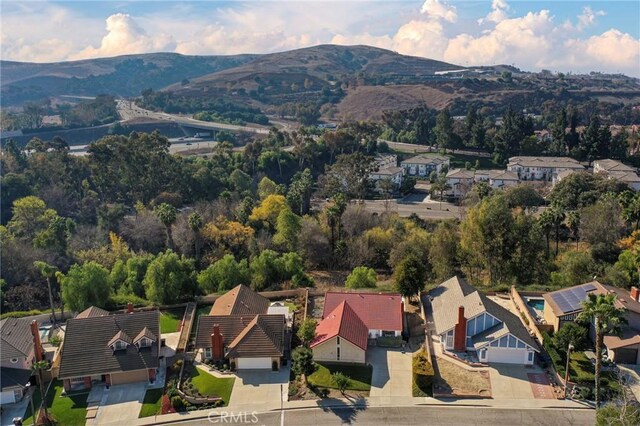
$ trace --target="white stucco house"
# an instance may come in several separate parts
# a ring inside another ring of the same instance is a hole
[[[552,181],[555,175],[566,170],[583,171],[585,170],[584,166],[574,159],[567,157],[543,157],[519,156],[510,158],[507,166],[507,170],[514,173],[523,181],[539,180],[546,181]]]

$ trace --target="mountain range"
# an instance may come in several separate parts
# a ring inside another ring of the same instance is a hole
[[[402,55],[388,50],[367,46],[320,45],[312,47],[276,53],[221,56],[188,56],[172,53],[154,53],[55,63],[28,63],[1,61],[0,95],[5,106],[20,105],[28,101],[61,96],[92,96],[103,94],[125,97],[139,96],[144,89],[170,92],[172,96],[186,98],[215,98],[257,108],[269,113],[277,113],[282,106],[310,103],[327,106],[322,113],[334,117],[359,119],[379,116],[384,110],[411,108],[422,104],[435,108],[458,105],[461,109],[470,102],[488,106],[510,103],[524,107],[550,99],[571,97],[604,99],[611,102],[640,102],[640,87],[639,80],[619,75],[611,76],[596,74],[581,76],[567,76],[549,73],[525,73],[511,66],[465,67],[425,58]]]

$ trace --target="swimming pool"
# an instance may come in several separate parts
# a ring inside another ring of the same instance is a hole
[[[543,311],[544,310],[544,306],[545,304],[544,299],[527,299],[527,305],[528,305],[534,309],[539,311]]]

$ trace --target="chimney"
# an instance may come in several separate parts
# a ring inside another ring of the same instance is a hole
[[[127,313],[132,313],[134,312],[134,308],[132,303],[128,303],[127,306]]]
[[[34,348],[35,362],[44,360],[44,353],[40,338],[40,336],[38,328],[38,324],[36,320],[33,320],[30,325],[31,333],[33,336]]]
[[[464,314],[464,306],[459,306],[458,313],[458,321],[454,329],[454,351],[463,352],[466,350],[466,336],[467,320]]]
[[[211,334],[212,352],[212,357],[216,360],[220,360],[224,358],[224,340],[223,336],[220,331],[220,328],[218,324],[214,324],[213,329],[213,334]]]
[[[639,301],[640,293],[640,292],[636,286],[632,286],[630,292],[630,297],[635,301]]]

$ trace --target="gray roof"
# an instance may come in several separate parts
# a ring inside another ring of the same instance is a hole
[[[432,298],[433,316],[437,333],[441,334],[453,328],[457,322],[458,318],[458,306],[465,306],[465,318],[471,318],[485,311],[479,293],[462,278],[455,276],[444,282],[429,292],[429,294]]]
[[[601,160],[596,160],[595,163],[604,170],[609,171],[607,172],[616,171],[631,172],[636,173],[636,168],[626,165],[621,162],[617,160],[607,159],[603,159]]]
[[[31,369],[18,369],[14,368],[0,367],[0,382],[3,390],[6,389],[18,386],[25,386],[29,380],[31,376]]]
[[[635,171],[619,171],[615,170],[613,171],[609,171],[608,174],[611,177],[627,183],[635,183],[640,182],[640,178]]]
[[[434,156],[422,154],[404,160],[400,163],[403,165],[407,164],[431,164],[435,165],[448,163],[450,158],[441,156]]]
[[[211,348],[211,337],[214,325],[219,325],[226,351],[226,357],[250,357],[273,356],[282,356],[284,349],[284,337],[285,315],[204,315],[199,317],[195,345],[196,349]]]
[[[501,323],[475,336],[481,346],[480,342],[487,343],[506,334],[510,333],[532,347],[536,347],[535,343],[519,317],[479,292],[462,278],[455,276],[428,292],[432,298],[433,316],[437,333],[441,334],[453,328],[458,320],[458,308],[462,305],[465,309],[465,318],[470,319],[485,312],[498,319]]]
[[[270,303],[269,299],[255,292],[245,285],[238,285],[217,299],[211,309],[210,315],[249,315],[266,314]]]
[[[372,172],[372,174],[383,175],[395,175],[395,174],[403,172],[405,170],[401,167],[397,167],[393,166],[392,167],[388,167],[379,169],[378,171]]]
[[[470,179],[473,179],[475,175],[474,171],[467,170],[458,168],[459,169],[453,169],[449,170],[446,176],[446,178]]]
[[[509,158],[508,166],[518,165],[522,167],[554,168],[569,168],[581,170],[585,169],[579,162],[569,157],[545,157],[523,156]]]
[[[33,337],[31,333],[30,326],[32,320],[27,318],[7,318],[0,321],[0,337],[1,341],[0,360],[8,360],[13,358],[26,357],[32,352],[34,346]]]
[[[61,352],[61,360],[59,372],[59,378],[71,378],[115,372],[131,371],[158,367],[159,345],[154,345],[144,348],[138,348],[133,345],[128,345],[126,349],[114,351],[109,346],[109,342],[117,336],[136,336],[146,327],[156,336],[160,336],[160,315],[158,310],[143,312],[138,312],[80,319],[71,319],[67,321],[64,341]]]
[[[77,314],[75,318],[78,319],[96,317],[109,315],[111,313],[110,312],[101,308],[93,306],[90,306],[90,307],[81,312]]]
[[[491,170],[489,174],[490,179],[495,180],[513,180],[518,181],[519,179],[518,175],[516,173],[506,170]]]

